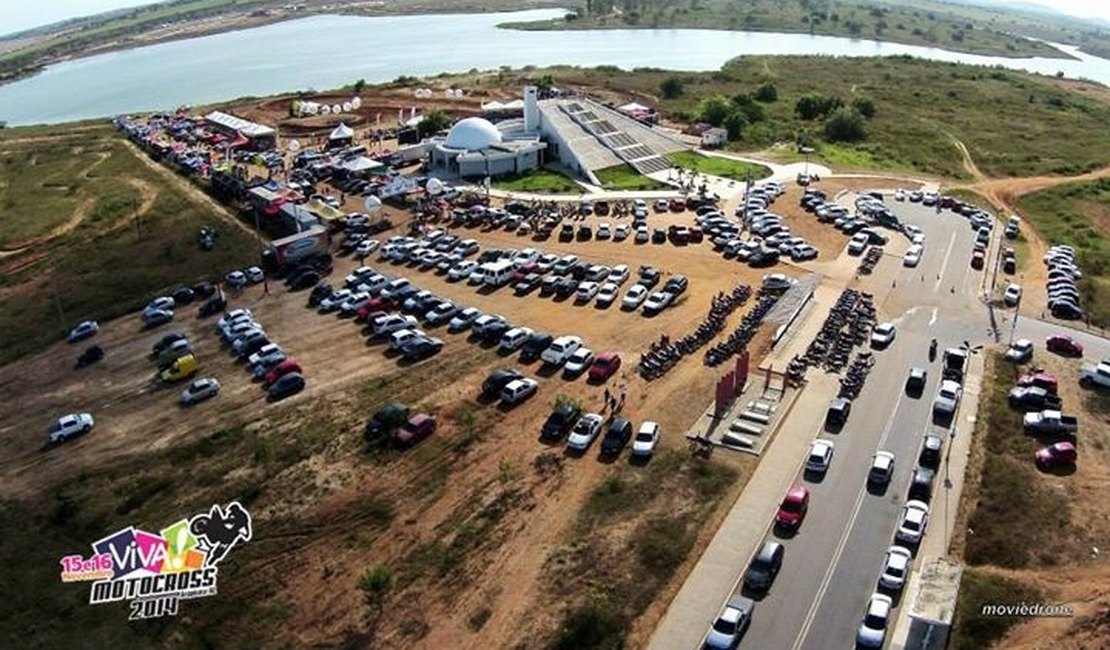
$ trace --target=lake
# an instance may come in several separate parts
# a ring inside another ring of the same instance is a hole
[[[261,27],[103,54],[52,65],[38,75],[0,87],[0,118],[12,125],[54,123],[227,100],[249,95],[260,96],[295,90],[335,88],[362,79],[372,83],[388,81],[402,75],[420,76],[512,66],[565,64],[587,66],[606,64],[624,68],[651,67],[691,71],[716,70],[727,60],[742,54],[861,56],[908,55],[937,60],[1008,67],[1051,75],[1058,71],[1110,84],[1110,61],[1079,53],[1075,48],[1057,45],[1077,59],[1009,58],[970,55],[929,48],[849,38],[795,34],[678,29],[527,32],[497,28],[500,23],[548,19],[564,14],[556,9],[505,13],[376,17],[321,15]]]

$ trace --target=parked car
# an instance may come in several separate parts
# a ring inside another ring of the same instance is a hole
[[[268,392],[268,398],[272,401],[280,400],[300,392],[304,389],[306,385],[305,378],[300,373],[291,373],[282,376],[269,387]]]
[[[592,382],[602,382],[608,380],[621,366],[622,361],[618,352],[611,350],[602,352],[598,355],[589,369],[589,380]]]
[[[396,431],[394,439],[398,445],[406,446],[410,446],[415,444],[431,435],[437,429],[437,420],[432,416],[425,413],[419,413],[412,416]]]
[[[822,439],[817,439],[812,444],[805,465],[806,472],[822,475],[826,473],[831,463],[835,447],[833,441]]]
[[[893,606],[893,599],[885,594],[875,593],[870,596],[865,614],[857,631],[856,640],[857,647],[868,648],[882,648],[885,642],[887,627],[889,623]]]
[[[962,394],[962,387],[957,381],[951,380],[942,380],[938,388],[937,394],[934,400],[932,409],[934,416],[941,418],[946,418],[951,419],[956,414]]]
[[[783,563],[785,548],[781,543],[773,541],[766,541],[752,559],[743,577],[745,587],[756,593],[764,593],[768,591],[773,583]]]
[[[585,347],[581,346],[571,354],[564,365],[563,371],[565,376],[569,378],[578,376],[590,368],[594,361],[594,355],[592,351]]]
[[[1028,361],[1033,357],[1034,345],[1032,341],[1028,339],[1019,339],[1011,344],[1005,354],[1005,358],[1009,361],[1016,363],[1024,363]]]
[[[68,333],[67,340],[70,344],[81,341],[93,336],[99,332],[99,324],[94,320],[87,320],[79,323]]]
[[[555,339],[547,349],[541,354],[541,358],[545,364],[559,366],[564,364],[578,348],[582,346],[582,339],[576,336],[566,335]]]
[[[443,340],[436,338],[427,336],[419,333],[418,335],[406,341],[400,346],[399,350],[403,358],[412,360],[423,359],[439,353],[443,347]]]
[[[410,410],[405,404],[398,402],[389,402],[372,415],[367,422],[364,431],[364,437],[367,442],[373,444],[379,444],[392,434],[395,430],[408,421]]]
[[[705,639],[704,647],[713,650],[732,650],[737,645],[749,626],[755,605],[754,600],[738,595],[731,596],[725,606],[712,625]]]
[[[612,420],[602,440],[600,450],[601,455],[607,457],[613,457],[618,455],[624,448],[632,438],[632,424],[626,419],[620,416],[615,416]]]
[[[652,315],[662,311],[672,303],[674,296],[666,291],[652,293],[644,303],[643,312],[646,315]]]
[[[1036,452],[1035,457],[1035,462],[1038,468],[1045,470],[1052,469],[1062,465],[1071,465],[1076,463],[1077,459],[1077,450],[1074,443],[1065,441],[1056,443],[1043,448]]]
[[[93,417],[88,413],[75,413],[61,417],[51,425],[48,431],[48,444],[56,444],[91,431],[95,425]]]
[[[525,377],[521,377],[510,381],[501,389],[500,394],[501,403],[509,406],[518,404],[528,399],[536,393],[539,385],[537,381],[531,378]]]
[[[641,284],[634,284],[629,289],[622,300],[622,309],[628,311],[632,311],[638,308],[646,299],[649,292],[648,288]]]
[[[898,546],[892,546],[888,550],[884,559],[879,581],[880,586],[893,592],[900,592],[904,586],[910,574],[910,567],[912,563],[912,553],[908,549]]]
[[[657,422],[649,421],[644,421],[638,430],[633,440],[631,455],[634,457],[644,458],[652,456],[657,445],[661,437],[661,430],[660,426]]]
[[[566,434],[581,416],[582,412],[581,408],[571,403],[563,403],[556,406],[545,421],[541,429],[540,439],[550,441],[559,440]]]
[[[583,452],[587,450],[597,436],[603,423],[603,419],[601,415],[591,412],[583,415],[575,424],[567,440],[567,448],[574,451]]]
[[[871,346],[877,348],[884,348],[889,346],[895,338],[896,334],[895,324],[889,322],[882,323],[874,327],[870,338]]]
[[[171,311],[158,309],[144,311],[142,316],[144,324],[147,328],[153,328],[172,321],[175,314]]]
[[[76,363],[77,368],[85,367],[93,364],[103,359],[105,353],[103,347],[99,345],[93,345],[86,348],[78,357]]]
[[[605,308],[611,305],[615,300],[619,293],[619,288],[617,284],[612,282],[606,282],[600,286],[596,296],[595,305],[600,308]]]
[[[897,541],[913,545],[919,544],[923,538],[929,520],[929,508],[926,503],[918,500],[909,500],[904,507],[896,531],[895,537]]]
[[[1028,433],[1051,436],[1063,436],[1074,435],[1078,430],[1078,417],[1064,414],[1057,410],[1042,410],[1044,411],[1025,413],[1023,420],[1023,428]]]
[[[801,485],[795,485],[788,489],[775,515],[775,525],[788,530],[798,530],[807,513],[810,496],[809,490]]]
[[[1070,336],[1060,334],[1046,337],[1046,349],[1053,352],[1066,356],[1082,357],[1084,349],[1083,345]]]
[[[1016,387],[1010,391],[1008,398],[1010,406],[1026,411],[1050,409],[1060,409],[1061,401],[1059,397],[1050,393],[1043,388],[1032,386]],[[1082,376],[1079,383],[1083,384]]]
[[[208,377],[195,380],[180,394],[180,403],[184,406],[189,406],[209,398],[213,397],[218,394],[220,387],[218,380],[213,377]]]
[[[1003,296],[1004,303],[1009,306],[1015,306],[1019,303],[1022,294],[1022,290],[1020,286],[1012,283],[1006,287]]]
[[[458,312],[450,321],[448,325],[448,331],[452,333],[462,332],[471,327],[476,320],[484,314],[475,307],[467,307]]]

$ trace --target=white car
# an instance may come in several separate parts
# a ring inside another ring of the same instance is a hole
[[[226,284],[234,288],[243,288],[247,283],[247,277],[241,270],[234,270],[226,273],[225,280]]]
[[[172,311],[176,305],[173,297],[163,296],[154,299],[145,307],[144,311],[149,311],[151,312],[160,310],[165,311]]]
[[[1016,363],[1023,363],[1030,360],[1033,355],[1034,345],[1032,341],[1028,339],[1020,339],[1011,344],[1009,348],[1005,354],[1005,358],[1010,361]]]
[[[233,325],[239,322],[252,320],[253,316],[249,309],[241,308],[230,311],[219,319],[217,326],[220,331],[225,334]]]
[[[471,327],[475,320],[484,315],[479,309],[472,307],[465,308],[452,318],[448,325],[448,331],[454,333],[461,332]]]
[[[514,327],[505,332],[501,338],[498,347],[500,351],[511,352],[520,348],[528,338],[532,336],[534,332],[531,328],[523,327]]]
[[[81,322],[70,331],[67,337],[67,341],[71,343],[76,342],[95,335],[99,330],[99,326],[97,322],[93,320],[87,320]]]
[[[597,230],[595,235],[595,239],[608,239],[612,237],[612,229],[610,224],[606,222],[602,222],[598,224]]]
[[[264,362],[269,362],[274,358],[284,358],[286,354],[279,344],[271,343],[262,347],[256,352],[248,357],[248,365],[255,366]]]
[[[557,366],[565,363],[576,350],[582,346],[583,342],[581,338],[573,335],[565,335],[555,339],[547,349],[541,354],[541,358],[544,363]]]
[[[805,464],[805,470],[812,473],[823,474],[829,469],[834,452],[835,447],[833,441],[822,439],[817,439],[812,443],[810,451]]]
[[[904,586],[910,574],[910,566],[912,562],[912,553],[908,549],[898,546],[891,546],[886,554],[879,580],[881,586],[894,592],[900,592]]]
[[[564,372],[566,376],[573,377],[579,375],[587,370],[593,363],[595,359],[594,352],[583,346],[575,350],[567,360],[564,366]]]
[[[575,296],[575,301],[581,304],[587,303],[597,295],[600,287],[597,282],[589,281],[582,281],[578,287]]]
[[[578,451],[585,451],[592,443],[597,436],[601,428],[603,421],[602,415],[590,412],[583,415],[575,424],[567,439],[567,448]]]
[[[670,305],[673,300],[673,294],[666,292],[655,292],[650,295],[644,304],[643,311],[644,314],[652,314],[661,311]]]
[[[630,226],[626,224],[620,224],[614,229],[613,238],[614,241],[622,241],[628,238],[631,231]]]
[[[869,485],[876,486],[884,486],[889,483],[893,475],[895,456],[893,453],[886,451],[878,451],[873,455],[873,460],[868,472],[867,481]]]
[[[342,305],[346,301],[355,293],[348,289],[341,289],[324,299],[318,304],[318,313],[326,313],[338,310]]]
[[[731,596],[722,611],[712,625],[704,641],[704,647],[714,650],[732,650],[743,635],[750,623],[755,604],[753,600],[739,595]]]
[[[617,284],[612,282],[607,282],[602,285],[598,291],[596,299],[596,305],[600,307],[607,307],[612,304],[619,294],[619,288]]]
[[[265,275],[262,269],[256,266],[252,266],[245,269],[244,273],[248,281],[253,284],[261,282],[265,279]]]
[[[180,395],[180,403],[184,406],[188,406],[212,397],[218,394],[220,385],[216,378],[211,377],[209,378],[203,378],[194,380]]]
[[[929,508],[925,503],[919,500],[910,500],[905,504],[896,532],[896,540],[902,542],[915,545],[920,543],[927,527],[929,516]]]
[[[939,385],[937,394],[933,404],[933,413],[939,416],[946,417],[953,417],[957,410],[962,394],[962,388],[960,384],[953,380],[942,380]]]
[[[896,335],[895,324],[888,322],[875,326],[871,335],[871,345],[874,347],[880,347],[884,348],[890,345],[893,341]]]
[[[391,298],[405,288],[411,285],[411,282],[405,278],[397,278],[386,284],[382,289],[380,295],[383,298],[387,299]]]
[[[630,271],[628,266],[624,264],[619,264],[612,267],[607,280],[616,284],[621,285],[629,279],[630,275]]]
[[[639,284],[634,284],[626,293],[622,301],[622,309],[632,311],[638,308],[644,301],[649,293],[649,289],[643,285]]]
[[[1010,283],[1007,287],[1003,295],[1004,303],[1009,306],[1016,306],[1020,301],[1022,293],[1022,288],[1018,285]]]
[[[651,421],[644,421],[634,437],[631,451],[631,455],[635,457],[647,457],[652,455],[660,439],[661,433],[661,429],[658,423]]]
[[[535,379],[524,377],[511,381],[502,388],[500,395],[501,402],[506,405],[513,405],[518,404],[526,400],[537,392],[538,388],[538,383]]]
[[[865,233],[858,233],[853,235],[847,246],[847,251],[849,255],[857,256],[862,254],[866,249],[869,242],[869,236]]]
[[[374,333],[380,336],[391,334],[399,330],[410,328],[415,328],[417,325],[417,319],[411,316],[403,316],[395,314],[390,314],[377,318],[373,323],[373,329]]]
[[[449,270],[447,276],[449,280],[454,281],[462,280],[468,278],[479,266],[477,262],[472,260],[468,260],[459,263]]]
[[[893,603],[892,598],[883,594],[875,593],[870,598],[866,612],[857,632],[856,643],[857,647],[870,648],[881,648],[885,641],[886,630],[889,622]],[[904,195],[899,200],[904,200]]]
[[[54,444],[62,442],[72,437],[91,431],[95,424],[92,416],[88,413],[77,413],[67,415],[60,418],[51,426],[48,432],[48,440],[50,444]]]
[[[389,343],[391,350],[400,351],[403,345],[411,339],[419,337],[427,338],[426,334],[420,329],[406,327],[392,332],[389,336]]]
[[[634,239],[635,243],[644,243],[648,242],[650,238],[650,234],[646,226],[640,226],[636,228],[636,233]]]
[[[907,267],[916,267],[920,262],[923,251],[923,247],[919,244],[914,244],[908,248],[903,257],[903,265]]]
[[[906,191],[900,188],[895,190],[894,195],[894,201],[905,201],[906,197]]]
[[[368,256],[376,250],[377,250],[380,244],[379,240],[373,239],[368,239],[359,243],[355,250],[355,257],[360,259]]]

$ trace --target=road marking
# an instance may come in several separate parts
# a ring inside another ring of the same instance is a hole
[[[932,310],[932,314],[928,324],[929,327],[933,326],[936,322],[938,317],[938,308],[934,307]]]
[[[950,259],[956,237],[956,233],[953,232],[950,239],[942,266],[937,279],[934,285],[934,292],[938,291]]]
[[[859,492],[850,517],[841,537],[811,606],[804,621],[799,634],[791,650],[798,650],[803,644],[825,594],[831,581],[832,576],[842,556],[860,510],[867,490],[866,482]],[[901,391],[876,448],[882,449],[890,433],[905,392]]]

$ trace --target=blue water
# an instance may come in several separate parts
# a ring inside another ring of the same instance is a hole
[[[499,23],[545,19],[563,15],[555,9],[510,13],[382,17],[321,15],[257,28],[103,54],[50,66],[38,75],[0,87],[0,118],[12,125],[59,122],[227,100],[249,95],[259,96],[295,90],[336,88],[361,78],[373,83],[391,80],[401,75],[421,76],[509,66],[566,64],[588,66],[653,67],[694,71],[719,69],[725,61],[742,54],[814,54],[857,57],[862,56],[908,55],[937,60],[1008,67],[1052,75],[1058,71],[1110,84],[1110,61],[1078,53],[1074,48],[1058,45],[1076,59],[1014,59],[954,53],[945,50],[847,38],[793,34],[676,29],[532,32],[496,28]]]

